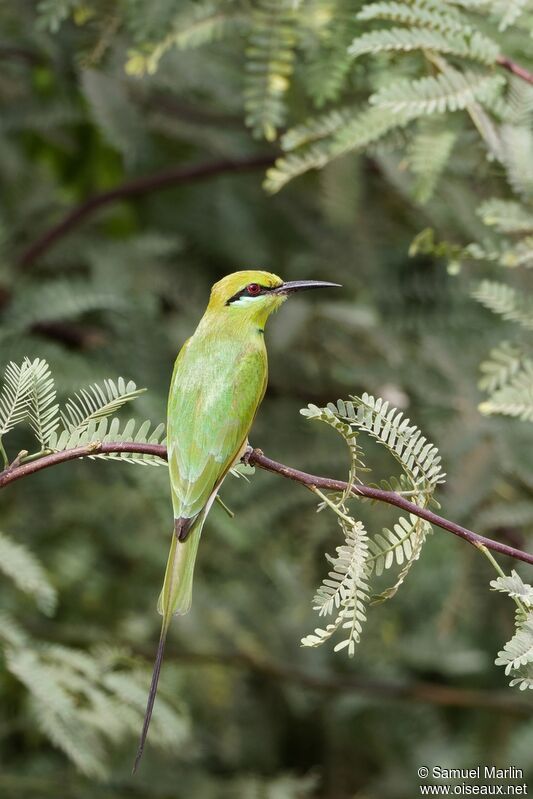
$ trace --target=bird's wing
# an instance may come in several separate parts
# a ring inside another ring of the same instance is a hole
[[[201,512],[215,488],[222,480],[242,448],[265,390],[267,377],[266,354],[255,346],[241,349],[237,358],[225,358],[222,347],[219,358],[213,352],[207,362],[196,363],[189,349],[182,350],[176,362],[169,399],[168,414],[168,443],[169,467],[175,518],[192,518]]]

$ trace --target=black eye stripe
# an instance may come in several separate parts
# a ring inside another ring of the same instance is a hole
[[[228,300],[227,299],[226,306],[231,304],[239,299],[244,296],[249,296],[258,297],[262,295],[271,291],[275,287],[270,287],[259,284],[260,290],[257,294],[251,295],[248,292],[248,285],[234,295]]]

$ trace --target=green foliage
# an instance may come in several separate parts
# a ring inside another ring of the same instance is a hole
[[[303,37],[307,45],[305,49],[305,70],[302,76],[305,81],[306,89],[316,106],[320,108],[330,101],[336,101],[350,76],[353,60],[349,46],[358,27],[357,21],[353,12],[354,4],[351,0],[329,0],[329,2],[316,2],[308,10],[311,23],[310,29],[306,30]],[[305,18],[300,14],[300,22],[305,22]]]
[[[56,322],[75,319],[92,312],[106,310],[120,313],[126,309],[126,303],[123,297],[117,292],[110,291],[106,286],[95,287],[85,280],[67,278],[26,285],[17,295],[5,315],[2,336],[4,340],[19,335],[32,326],[52,321]]]
[[[425,29],[418,29],[393,28],[366,33],[355,39],[348,50],[355,57],[366,54],[374,54],[385,51],[397,51],[408,52],[414,50],[432,50],[436,52],[467,58],[489,65],[494,63],[499,53],[497,44],[476,31],[472,33],[467,31],[446,36],[437,30]]]
[[[0,400],[0,436],[4,436],[16,425],[25,419],[28,413],[28,409],[35,370],[32,363],[26,358],[21,365],[10,362],[6,368],[4,376],[4,383]]]
[[[285,98],[293,68],[295,40],[294,21],[294,4],[289,0],[259,0],[252,12],[250,36],[247,51],[247,80],[244,94],[247,123],[255,134],[272,142],[276,137],[278,129],[284,125],[286,112]]]
[[[351,463],[347,489],[340,499],[329,499],[315,488],[316,493],[322,498],[322,507],[328,506],[335,512],[345,537],[345,544],[337,549],[337,558],[325,555],[333,567],[315,596],[314,607],[321,615],[330,615],[334,609],[339,611],[335,620],[324,629],[319,628],[301,641],[304,646],[317,646],[325,642],[339,629],[348,629],[348,637],[335,647],[335,652],[347,646],[349,656],[355,655],[355,645],[359,642],[363,624],[366,620],[365,605],[369,601],[370,578],[373,573],[377,578],[395,563],[401,567],[393,584],[374,598],[374,602],[380,602],[393,597],[404,581],[412,565],[419,558],[424,541],[431,528],[427,522],[412,514],[408,519],[401,516],[392,533],[388,528],[369,538],[363,525],[349,514],[347,503],[353,496],[350,489],[357,481],[361,469],[367,471],[362,458],[362,450],[358,442],[358,431],[362,431],[385,447],[403,469],[403,485],[416,504],[426,507],[436,488],[445,479],[438,451],[404,415],[383,400],[364,393],[361,398],[356,397],[320,408],[311,404],[300,412],[308,418],[325,422],[343,437],[350,451]]]
[[[62,23],[66,20],[79,4],[79,0],[39,0],[38,7],[38,11],[40,16],[39,23],[43,28],[47,28],[53,33],[57,33]]]
[[[153,426],[149,419],[141,423],[131,418],[125,425],[114,414],[144,393],[146,389],[138,389],[133,381],[127,381],[120,377],[116,381],[109,379],[80,390],[72,397],[67,399],[62,410],[56,401],[55,384],[47,361],[37,358],[32,362],[26,357],[20,366],[11,362],[6,369],[5,375],[4,398],[0,400],[4,414],[3,433],[8,432],[14,425],[27,417],[31,428],[40,446],[41,452],[33,453],[23,452],[18,463],[23,463],[43,453],[63,450],[93,443],[127,441],[160,444],[164,437],[164,424]],[[159,465],[163,461],[153,456],[136,453],[118,452],[114,453],[101,453],[92,457],[119,459],[130,463]]]
[[[0,637],[5,639],[5,658],[7,669],[29,690],[28,709],[42,733],[70,759],[83,774],[102,779],[106,774],[106,750],[109,742],[117,743],[138,733],[144,713],[145,694],[143,684],[148,672],[131,663],[122,651],[104,650],[93,655],[58,645],[30,647],[23,633],[19,637],[8,622],[6,627],[0,624]],[[25,358],[20,366],[11,362],[6,369],[2,406],[4,413],[4,434],[26,418],[41,450],[35,453],[21,452],[18,463],[30,461],[46,453],[84,444],[107,441],[128,441],[160,443],[165,425],[152,429],[149,421],[139,425],[132,418],[122,428],[119,417],[108,418],[143,393],[133,382],[105,380],[103,386],[95,384],[76,393],[75,398],[68,399],[60,415],[53,378],[46,360]],[[34,598],[39,609],[49,615],[54,612],[57,601],[56,592],[40,563],[27,547],[0,532],[0,570],[17,588]],[[179,745],[187,735],[187,727],[182,717],[163,701],[154,738],[155,743],[164,748]],[[154,457],[125,453],[112,453],[101,457],[112,457],[138,464],[158,462]]]
[[[91,422],[96,421],[111,415],[143,393],[147,389],[138,389],[133,381],[126,382],[123,378],[119,378],[116,383],[112,380],[105,380],[103,387],[97,384],[92,385],[87,389],[83,389],[72,398],[68,399],[61,414],[64,429],[70,433],[81,433],[85,431]]]
[[[60,424],[58,416],[59,406],[56,402],[56,394],[55,383],[50,371],[49,366],[45,360],[36,361],[32,373],[32,382],[28,400],[28,415],[30,426],[42,449],[46,448],[47,444]]]
[[[521,371],[524,361],[524,357],[522,351],[517,347],[512,345],[508,342],[504,342],[492,350],[488,360],[481,364],[480,369],[483,375],[479,382],[479,388],[491,393],[495,390],[503,387]]]
[[[125,70],[129,75],[141,76],[145,73],[153,74],[158,70],[160,60],[173,48],[184,50],[208,44],[246,25],[246,18],[233,0],[194,2],[187,1],[173,18],[171,24],[171,32],[166,34],[160,41],[143,43],[139,49],[129,51]]]
[[[349,517],[343,518],[338,516],[345,535],[345,543],[337,549],[336,557],[325,555],[332,569],[318,590],[314,600],[314,610],[318,611],[320,616],[330,616],[334,610],[338,611],[335,620],[324,629],[316,628],[315,631],[302,639],[302,646],[315,647],[324,643],[338,630],[345,631],[346,637],[335,646],[334,651],[339,651],[346,648],[350,656],[355,655],[355,646],[359,642],[366,615],[365,607],[369,598],[368,593],[367,572],[368,538],[362,522],[353,522]]]
[[[518,368],[516,360],[512,360],[512,367],[507,363],[510,374],[501,380],[500,386],[492,390],[488,399],[479,405],[481,412],[488,415],[493,414],[500,414],[517,417],[526,421],[533,421],[533,361],[525,359]],[[481,365],[486,369],[491,366],[489,361]]]
[[[144,713],[144,685],[148,671],[139,669],[126,652],[107,648],[89,654],[59,645],[31,648],[27,646],[8,646],[5,653],[7,669],[28,691],[28,710],[41,732],[71,760],[83,774],[100,779],[107,775],[106,754],[110,745],[115,745],[125,738],[133,739],[137,735]],[[159,718],[155,723],[154,740],[157,746],[177,748],[188,739],[188,727],[186,719],[161,698]]]
[[[501,315],[504,319],[518,323],[527,329],[533,329],[533,307],[530,301],[524,298],[518,291],[507,284],[495,281],[483,280],[473,292],[474,298],[487,308],[497,314]]]
[[[48,442],[48,449],[57,452],[94,443],[121,442],[128,442],[158,444],[163,443],[165,427],[163,423],[153,427],[149,420],[140,423],[133,419],[129,419],[123,426],[119,418],[115,417],[110,420],[103,418],[99,421],[91,420],[84,429],[63,430],[59,436],[54,434]],[[113,459],[136,464],[147,465],[163,465],[163,460],[149,454],[120,452],[100,453],[87,456],[91,458]]]
[[[140,111],[128,95],[124,83],[113,76],[106,75],[94,70],[85,70],[82,75],[82,87],[84,95],[91,108],[91,112],[103,135],[112,147],[116,148],[123,156],[126,162],[135,164],[144,157],[148,146]]]
[[[32,597],[41,611],[50,615],[54,611],[57,600],[56,592],[39,561],[25,545],[15,542],[3,533],[0,533],[0,570],[5,576],[10,578],[18,589]]]
[[[497,75],[493,76],[471,71],[463,73],[448,69],[439,76],[423,78],[415,81],[402,80],[385,87],[370,97],[370,103],[388,109],[393,113],[406,112],[413,116],[426,115],[437,113],[452,112],[466,108],[475,101],[490,102],[504,82],[503,76]]]
[[[533,215],[521,204],[515,201],[504,200],[493,198],[482,203],[478,209],[478,213],[485,225],[492,227],[500,233],[509,234],[530,233],[533,229]]]
[[[416,179],[414,187],[414,194],[417,200],[424,205],[433,195],[451,154],[454,145],[456,141],[456,136],[454,132],[446,129],[436,129],[432,126],[421,130],[412,140],[408,153],[408,159],[409,167]]]
[[[511,677],[510,686],[517,686],[520,690],[533,689],[533,586],[523,582],[517,572],[513,570],[509,576],[501,576],[491,582],[491,587],[495,590],[506,593],[516,601],[518,607],[515,633],[498,654],[495,664],[504,666],[506,675]]]
[[[419,525],[425,523],[415,516],[411,515],[407,517],[401,517],[391,530],[385,527],[381,533],[376,533],[374,537],[370,542],[369,547],[372,554],[370,559],[377,577],[396,563],[399,567],[405,562],[409,563],[419,544]]]

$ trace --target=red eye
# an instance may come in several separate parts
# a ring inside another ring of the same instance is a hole
[[[247,286],[247,291],[248,295],[252,296],[256,296],[260,294],[261,292],[261,286],[256,283],[252,283]]]

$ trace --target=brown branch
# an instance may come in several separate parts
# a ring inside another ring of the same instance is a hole
[[[533,555],[498,541],[487,538],[441,516],[426,508],[422,508],[395,492],[379,489],[364,485],[352,486],[352,494],[361,496],[395,506],[461,538],[478,548],[482,546],[499,553],[533,565]],[[86,445],[51,454],[6,470],[0,473],[0,488],[29,475],[58,464],[79,458],[101,454],[124,453],[134,453],[151,455],[166,460],[167,456],[166,448],[162,445],[127,442],[93,442]],[[311,489],[315,487],[335,491],[344,491],[349,485],[344,481],[313,475],[282,464],[265,456],[260,450],[252,450],[247,456],[247,462],[252,465],[295,481]]]
[[[499,55],[496,60],[496,63],[503,68],[525,81],[533,85],[533,73],[532,73],[509,58],[503,55]]]
[[[91,349],[103,346],[106,342],[106,335],[104,331],[92,326],[79,325],[71,322],[57,321],[42,321],[34,324],[30,327],[30,332],[51,340],[60,342],[70,349]]]
[[[336,673],[332,674],[316,674],[269,660],[260,659],[243,652],[231,653],[213,653],[179,652],[170,648],[167,657],[175,662],[191,663],[202,666],[222,666],[246,669],[276,681],[293,683],[310,690],[332,694],[356,692],[383,700],[410,701],[446,706],[486,709],[502,713],[533,715],[533,703],[521,697],[510,696],[508,692],[502,692],[456,687],[438,683],[418,681],[413,682],[393,681]],[[151,657],[152,651],[138,652]]]
[[[45,56],[42,54],[32,50],[22,47],[16,47],[0,45],[0,60],[17,60],[30,65],[31,66],[38,66],[45,63]]]
[[[273,165],[276,155],[263,153],[243,160],[226,159],[191,165],[175,167],[128,181],[112,189],[94,195],[68,212],[62,219],[38,237],[21,255],[18,262],[21,267],[29,267],[33,262],[47,251],[61,238],[99,209],[119,200],[143,195],[151,192],[229,173],[242,173],[264,168]]]
[[[349,693],[356,693],[382,700],[417,702],[444,706],[481,709],[502,713],[533,716],[533,701],[521,693],[489,689],[476,689],[434,681],[423,681],[408,678],[391,680],[364,675],[357,675],[329,670],[309,671],[273,658],[260,656],[245,650],[210,652],[183,650],[180,646],[170,643],[166,647],[165,659],[185,668],[189,665],[196,667],[238,669],[274,682],[295,684],[302,689],[334,696]],[[99,641],[94,632],[78,625],[58,628],[56,624],[40,620],[29,624],[29,628],[35,635],[70,646],[88,648]],[[150,659],[154,658],[152,646],[123,639],[122,644],[135,655]]]

